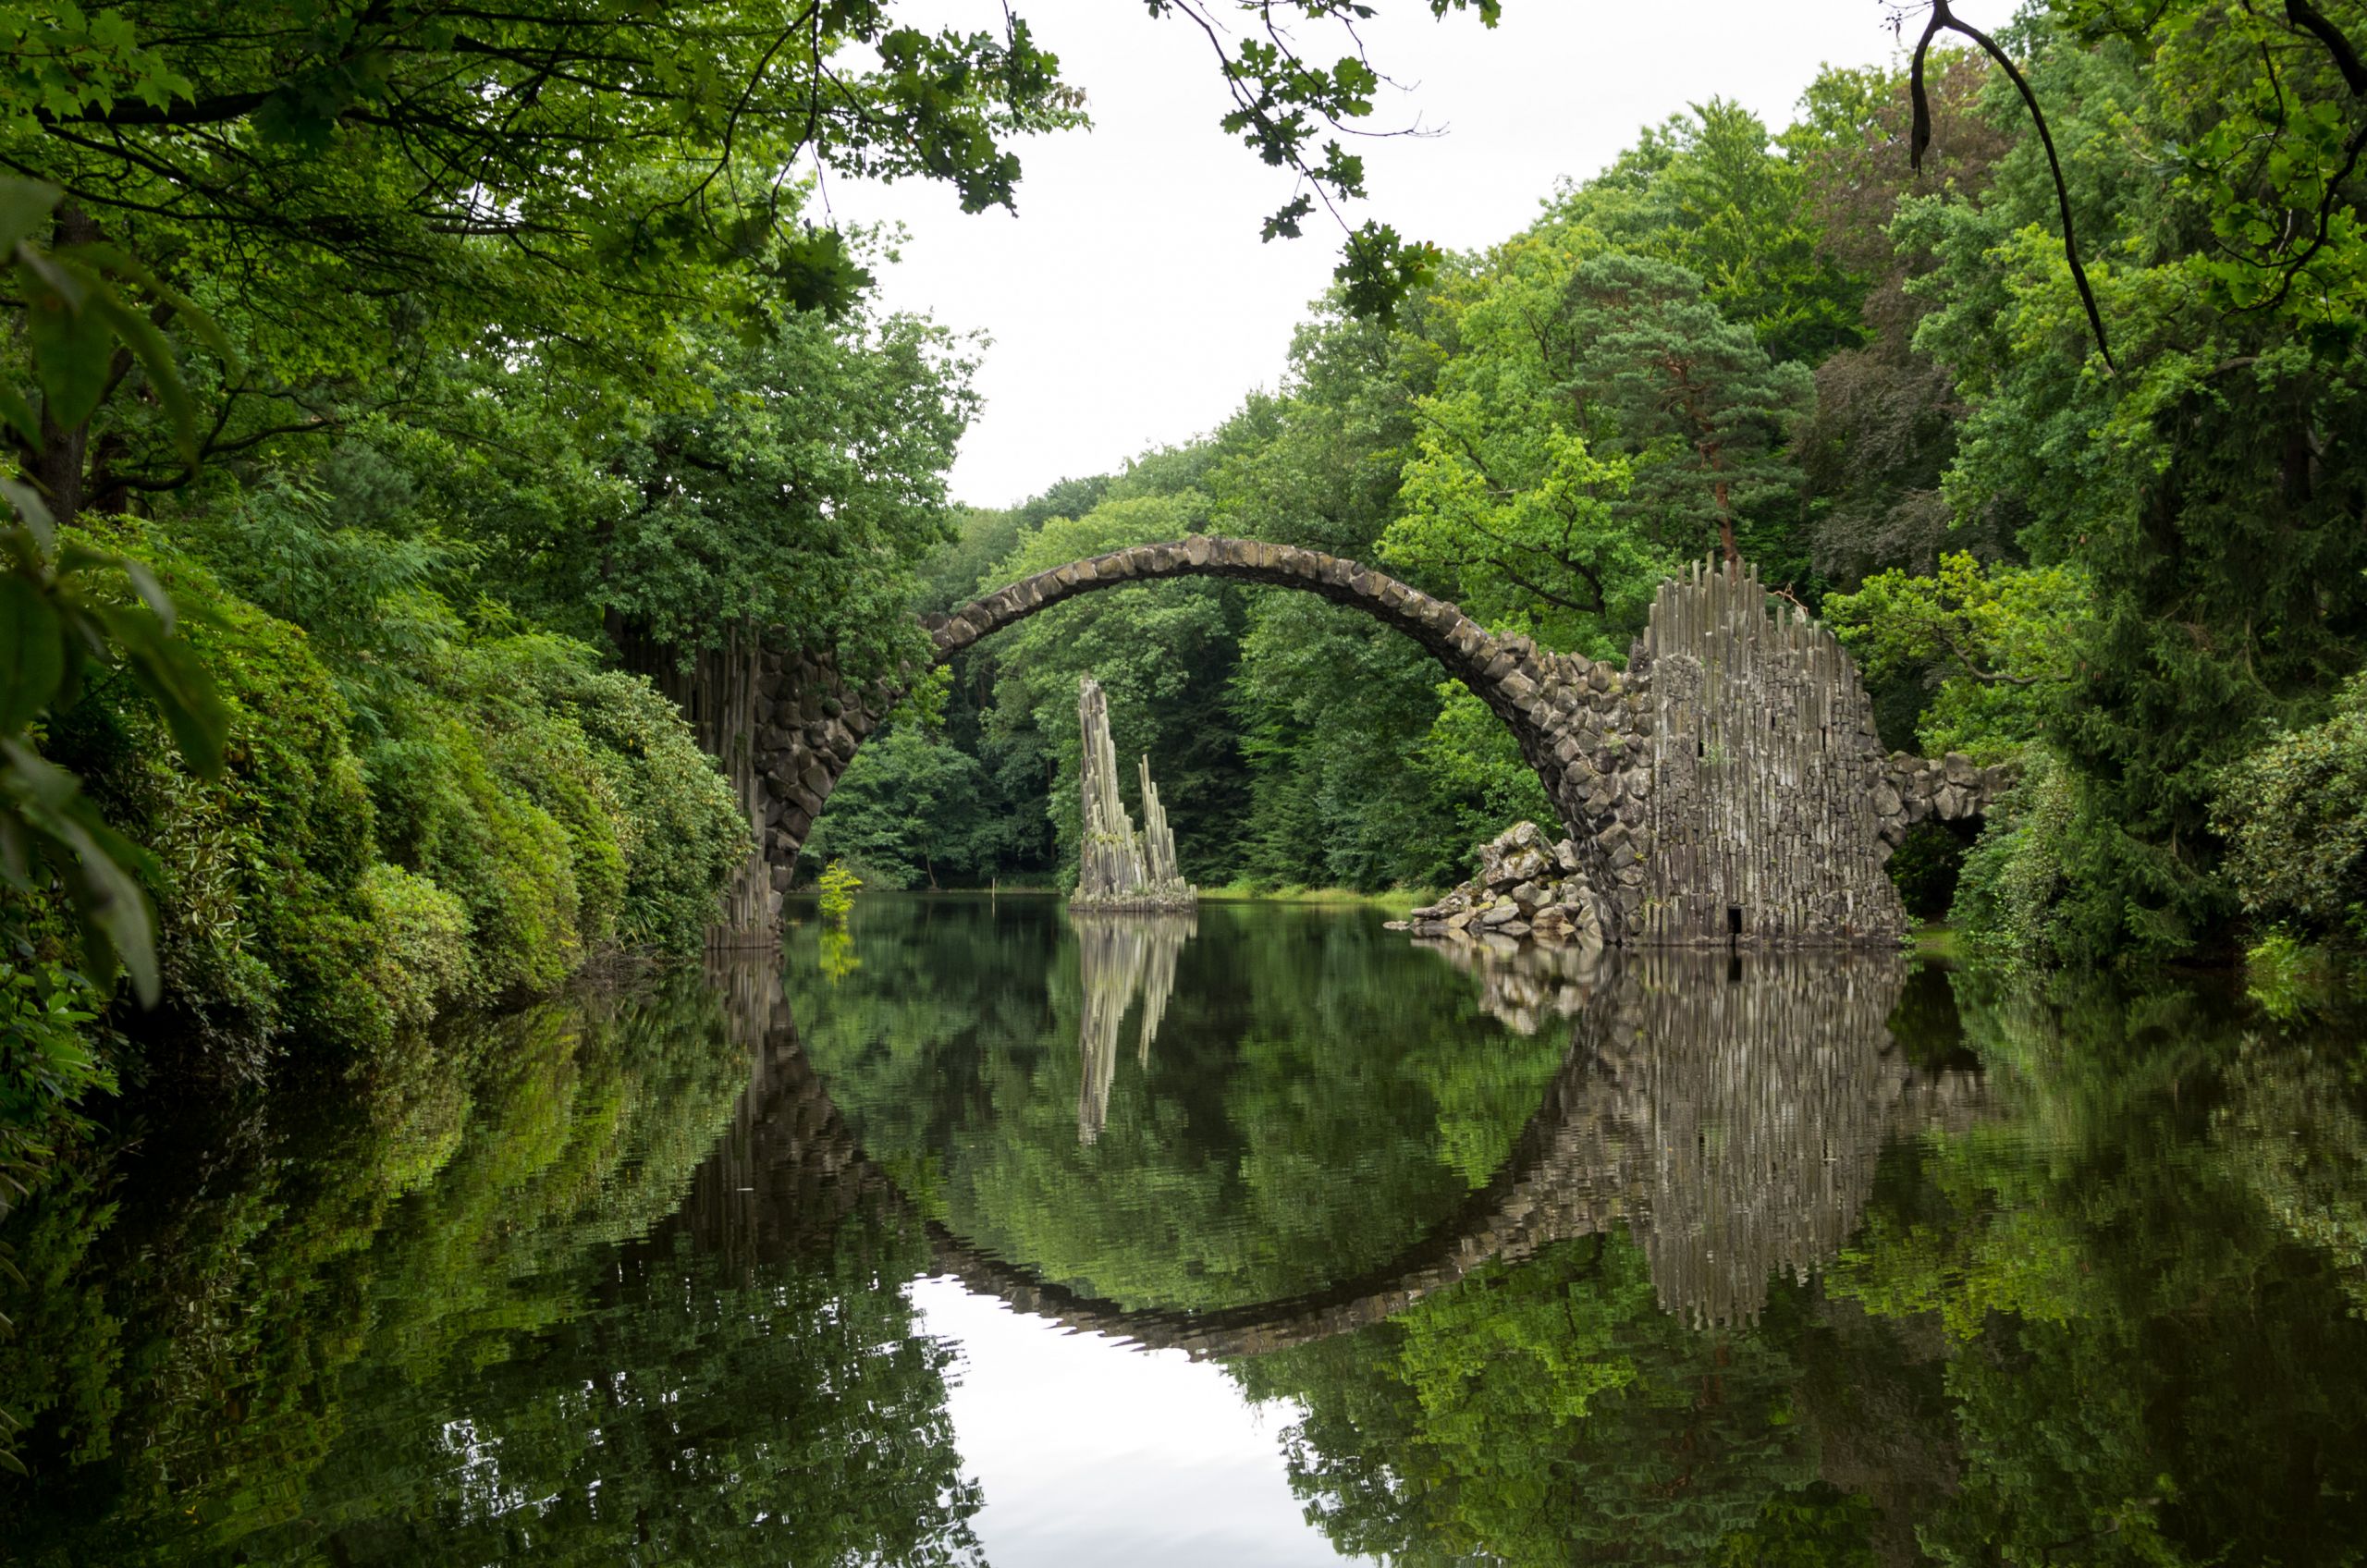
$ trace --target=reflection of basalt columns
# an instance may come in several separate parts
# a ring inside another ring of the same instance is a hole
[[[708,978],[725,996],[730,1039],[750,1051],[752,1078],[721,1139],[696,1173],[678,1217],[704,1251],[719,1255],[734,1271],[751,1279],[760,1261],[827,1250],[849,1215],[861,1207],[875,1214],[895,1212],[901,1201],[892,1185],[865,1158],[803,1051],[776,961],[735,954],[709,956]]]
[[[1079,853],[1079,883],[1073,900],[1078,907],[1105,910],[1156,911],[1188,909],[1196,904],[1196,892],[1180,877],[1171,833],[1144,757],[1139,773],[1147,827],[1138,835],[1120,795],[1116,754],[1110,732],[1106,693],[1089,675],[1080,686],[1082,832]]]
[[[1145,1067],[1174,986],[1178,954],[1185,942],[1197,933],[1196,914],[1136,915],[1079,912],[1075,917],[1083,1003],[1079,1042],[1081,1070],[1078,1109],[1079,1142],[1094,1144],[1105,1125],[1115,1060],[1116,1042],[1125,1014],[1138,996],[1143,1003],[1137,1033],[1137,1063]]]
[[[1806,962],[1770,955],[1739,960],[1731,982],[1724,961],[1686,962],[1668,954],[1631,961],[1600,1021],[1592,1051],[1618,1080],[1626,1146],[1618,1158],[1632,1227],[1646,1249],[1662,1305],[1699,1326],[1754,1322],[1766,1304],[1770,1277],[1781,1268],[1801,1280],[1835,1256],[1856,1227],[1872,1184],[1877,1158],[1913,1076],[1886,1029],[1905,980],[1904,962],[1873,954],[1844,962]]]

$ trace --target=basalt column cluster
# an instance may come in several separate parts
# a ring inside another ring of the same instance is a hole
[[[1078,910],[1151,913],[1190,910],[1196,905],[1196,890],[1180,876],[1172,836],[1145,757],[1139,774],[1146,826],[1137,833],[1120,794],[1116,752],[1110,733],[1106,692],[1087,675],[1080,685],[1082,831],[1079,848],[1079,882],[1072,901]]]
[[[1874,799],[1889,769],[1864,687],[1832,633],[1796,609],[1773,608],[1755,572],[1703,563],[1685,581],[1663,584],[1630,660],[1629,680],[1646,691],[1650,717],[1642,739],[1650,774],[1644,831],[1650,849],[1641,922],[1628,922],[1630,938],[1648,946],[1826,943],[1895,944],[1906,931],[1907,916],[1883,866],[1888,855]]]

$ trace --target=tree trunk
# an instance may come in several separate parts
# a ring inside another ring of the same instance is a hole
[[[41,444],[31,463],[31,476],[44,494],[54,519],[61,525],[71,523],[83,506],[90,429],[88,419],[69,430],[52,419],[45,396],[41,423]],[[92,242],[99,238],[98,227],[75,202],[66,202],[55,210],[53,248]]]

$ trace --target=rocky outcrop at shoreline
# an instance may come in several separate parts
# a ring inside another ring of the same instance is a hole
[[[1572,839],[1550,841],[1535,823],[1523,821],[1480,848],[1480,875],[1430,905],[1413,911],[1407,919],[1389,925],[1425,938],[1492,937],[1599,949],[1605,944],[1606,905],[1584,871],[1580,855]]]

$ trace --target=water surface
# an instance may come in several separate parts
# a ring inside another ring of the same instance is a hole
[[[472,1024],[365,1081],[296,1084],[242,1107],[150,1103],[137,1136],[12,1219],[0,1385],[29,1477],[0,1476],[0,1562],[33,1563],[1432,1563],[2352,1562],[2367,1537],[2367,1055],[2344,1015],[2273,1016],[2220,984],[2020,986],[1868,957],[1581,959],[1409,944],[1365,911],[1215,905],[1187,918],[1075,921],[1049,900],[864,899],[846,934],[799,925],[784,954]]]

